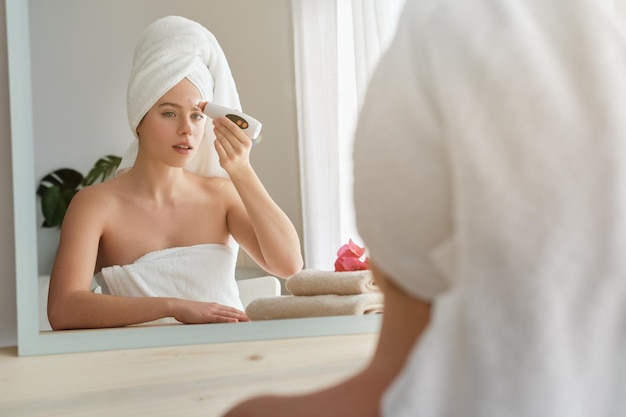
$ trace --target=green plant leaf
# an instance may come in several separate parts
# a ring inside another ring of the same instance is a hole
[[[41,179],[39,186],[37,190],[37,195],[42,196],[46,189],[53,186],[57,186],[62,189],[71,189],[76,190],[80,185],[83,180],[83,175],[79,172],[70,168],[62,168],[52,172]]]
[[[83,175],[78,171],[68,168],[61,168],[43,177],[37,190],[37,195],[41,196],[41,206],[44,219],[42,227],[57,227],[61,225],[63,219],[69,203],[78,190],[83,179]]]
[[[122,158],[114,155],[108,155],[97,160],[93,167],[88,173],[83,180],[82,183],[83,186],[87,186],[91,185],[96,182],[96,180],[100,179],[100,182],[104,182],[104,181],[112,176],[117,168],[121,162]]]
[[[46,189],[43,193],[41,200],[42,212],[44,216],[44,221],[41,227],[56,227],[61,225],[68,206],[71,199],[76,192],[69,189],[62,190],[59,186],[55,185]]]
[[[62,222],[70,202],[77,192],[84,186],[91,185],[99,179],[101,182],[112,176],[115,171],[121,162],[122,158],[114,155],[109,155],[98,159],[86,177],[76,170],[69,168],[62,168],[54,171],[42,178],[36,191],[37,195],[41,198],[41,204],[44,221],[41,227],[53,227],[60,226]]]

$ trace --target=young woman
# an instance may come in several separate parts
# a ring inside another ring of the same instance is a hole
[[[188,323],[234,322],[247,320],[237,293],[234,271],[238,244],[268,273],[281,277],[291,276],[302,267],[299,239],[290,220],[269,196],[250,164],[251,139],[228,118],[209,119],[202,111],[207,101],[239,108],[238,97],[223,52],[210,32],[197,23],[181,17],[170,16],[156,21],[147,28],[137,47],[128,92],[128,110],[130,123],[137,140],[122,162],[120,175],[106,182],[83,189],[73,199],[63,222],[59,246],[51,277],[48,307],[49,320],[53,329],[115,327],[161,320]],[[95,273],[103,294],[89,291]]]

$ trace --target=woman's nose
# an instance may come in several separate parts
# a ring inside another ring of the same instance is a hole
[[[192,133],[192,129],[191,122],[186,118],[182,118],[180,123],[179,126],[179,134],[184,135],[189,135]]]

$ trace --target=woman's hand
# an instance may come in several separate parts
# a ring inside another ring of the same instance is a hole
[[[226,306],[212,302],[206,302],[178,299],[174,299],[173,304],[173,317],[178,321],[185,324],[223,323],[234,322],[246,322],[250,321],[244,312],[235,308]]]
[[[252,144],[251,139],[243,132],[239,126],[226,117],[221,117],[213,120],[214,132],[216,136],[215,145],[218,154],[221,167],[227,171],[231,175],[239,171],[250,168],[249,155]]]

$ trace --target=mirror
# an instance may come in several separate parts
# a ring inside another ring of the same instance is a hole
[[[125,91],[134,45],[142,30],[156,18],[170,14],[187,16],[202,23],[214,32],[225,51],[236,80],[244,109],[264,122],[264,142],[253,150],[252,162],[269,191],[302,233],[299,199],[297,138],[292,47],[290,0],[221,0],[208,3],[197,0],[172,2],[141,0],[130,2],[122,0],[6,0],[7,40],[10,92],[18,321],[18,353],[27,355],[164,346],[373,332],[378,329],[380,318],[375,316],[347,316],[230,324],[119,328],[115,329],[39,332],[38,275],[46,273],[54,255],[44,251],[57,237],[46,237],[40,228],[41,220],[34,191],[38,180],[46,173],[76,161],[74,168],[82,172],[88,170],[96,159],[108,153],[122,154],[132,138],[126,119],[125,106]],[[69,147],[61,146],[72,139],[77,140]]]

